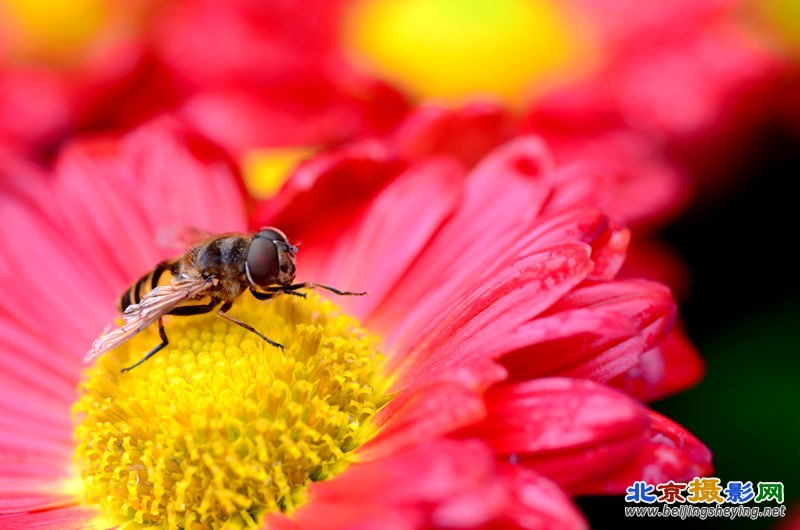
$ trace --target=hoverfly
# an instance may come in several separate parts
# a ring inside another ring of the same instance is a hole
[[[266,300],[283,294],[305,297],[298,289],[321,288],[339,295],[363,295],[367,293],[343,291],[329,286],[313,283],[294,283],[296,247],[290,244],[284,233],[273,227],[265,227],[252,234],[229,233],[208,237],[193,246],[181,256],[160,263],[136,282],[119,298],[118,309],[122,312],[123,324],[117,328],[111,323],[94,342],[83,363],[88,363],[127,341],[156,321],[161,341],[134,364],[122,369],[123,373],[137,367],[169,344],[162,318],[167,315],[198,315],[216,310],[217,315],[252,332],[276,348],[284,349],[283,345],[272,340],[248,324],[226,314],[236,299],[247,290],[258,300]],[[169,285],[157,285],[165,271],[173,275]],[[187,304],[208,297],[208,303]]]

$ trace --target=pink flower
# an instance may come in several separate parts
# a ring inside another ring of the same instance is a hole
[[[660,347],[673,322],[676,307],[667,288],[644,280],[615,280],[630,235],[591,203],[592,177],[556,168],[539,139],[522,137],[493,150],[470,170],[448,158],[428,158],[400,167],[374,144],[313,158],[294,175],[270,216],[300,247],[297,278],[370,291],[368,296],[336,299],[378,342],[386,367],[343,355],[347,374],[366,369],[391,386],[385,405],[352,436],[330,448],[342,458],[300,478],[290,497],[273,498],[263,491],[296,479],[284,460],[272,462],[268,481],[229,486],[250,472],[268,439],[255,433],[275,426],[269,415],[254,431],[226,429],[240,420],[238,408],[217,416],[207,411],[229,403],[239,383],[266,398],[241,402],[242,410],[283,417],[333,380],[286,387],[294,401],[269,412],[270,394],[284,388],[276,367],[274,381],[250,380],[244,375],[264,366],[238,354],[246,350],[277,364],[300,346],[288,342],[285,355],[249,337],[226,335],[215,358],[212,334],[224,329],[213,316],[167,320],[170,345],[142,367],[120,377],[116,368],[155,336],[144,333],[138,345],[105,355],[81,386],[74,443],[69,411],[80,376],[80,360],[98,331],[114,317],[113,300],[125,287],[169,253],[155,245],[157,233],[177,224],[217,231],[248,229],[246,203],[231,164],[212,143],[163,120],[118,141],[75,144],[61,155],[52,176],[19,166],[28,179],[1,179],[0,240],[7,251],[0,274],[5,301],[1,314],[0,396],[0,525],[63,528],[110,524],[94,518],[98,509],[81,497],[101,490],[103,506],[123,507],[126,516],[174,526],[186,516],[210,525],[232,518],[264,518],[271,528],[582,528],[586,524],[570,498],[577,494],[620,493],[635,480],[682,480],[709,472],[710,452],[686,430],[608,385],[637,366],[645,353]],[[287,296],[266,302],[237,301],[246,311],[275,311],[273,318],[249,323],[293,336],[310,326],[298,321],[292,330],[278,324],[309,307],[326,316],[329,308],[311,296],[306,301]],[[337,181],[347,190],[352,181],[389,171],[356,210],[308,209]],[[319,438],[297,439],[290,424],[280,424],[286,445],[323,462],[330,456],[309,450]],[[138,443],[174,415],[181,425],[201,425],[198,438],[192,429]],[[296,413],[297,426],[316,425],[339,413],[327,406]],[[332,385],[340,392],[354,385],[356,401],[375,389],[344,378]],[[221,391],[201,409],[176,414],[209,389]],[[317,341],[333,349],[354,339],[338,334]],[[195,502],[181,502],[203,476],[209,479]],[[163,403],[157,399],[188,383],[192,388]],[[99,423],[81,421],[106,409],[115,412]],[[220,444],[203,445],[217,434],[215,425],[225,425]],[[189,482],[170,482],[177,465]],[[292,378],[305,371],[300,361],[286,372]],[[86,466],[102,456],[102,465],[92,471]],[[138,401],[128,402],[126,392],[140,392]],[[164,449],[185,443],[181,454]],[[196,368],[191,381],[180,374]],[[94,401],[104,391],[115,396]]]
[[[0,6],[0,31],[4,38],[0,61],[0,144],[44,159],[61,142],[78,132],[121,131],[166,112],[176,112],[193,126],[238,155],[256,147],[315,146],[341,142],[356,135],[388,130],[408,108],[406,97],[386,84],[357,72],[330,48],[340,7],[336,2],[304,2],[301,14],[295,5],[264,7],[238,0],[223,3],[194,0],[164,3],[141,0],[123,3],[106,0],[71,0],[57,6],[36,0]]]

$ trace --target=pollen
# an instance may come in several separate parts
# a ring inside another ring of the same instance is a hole
[[[75,461],[82,477],[85,498],[121,524],[127,521],[171,529],[242,528],[259,525],[266,512],[290,512],[305,501],[307,485],[339,474],[356,459],[352,451],[373,436],[376,430],[370,419],[387,400],[388,379],[376,337],[370,335],[353,319],[319,296],[309,292],[307,300],[286,295],[263,303],[243,296],[229,313],[286,346],[284,352],[270,345],[255,334],[213,315],[166,318],[165,325],[170,344],[136,369],[121,375],[120,369],[131,364],[159,342],[157,331],[148,329],[118,349],[100,358],[88,371],[79,387],[80,396],[73,407],[76,444]]]

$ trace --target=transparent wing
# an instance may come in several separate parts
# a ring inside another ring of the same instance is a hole
[[[156,235],[156,242],[160,248],[182,252],[204,240],[215,236],[211,233],[197,227],[181,225],[170,225],[160,229]]]
[[[123,324],[117,328],[113,323],[108,325],[99,337],[93,342],[92,346],[83,359],[83,364],[88,364],[98,357],[124,343],[153,323],[173,308],[188,300],[201,296],[210,287],[210,282],[198,276],[181,275],[172,280],[171,284],[157,287],[145,295],[139,303],[128,306],[122,315]]]

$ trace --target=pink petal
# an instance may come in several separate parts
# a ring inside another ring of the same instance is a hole
[[[417,257],[423,253],[433,235],[454,208],[463,176],[460,166],[446,159],[438,159],[413,166],[388,185],[370,204],[351,229],[342,235],[315,280],[349,290],[368,291],[368,296],[340,300],[341,304],[363,319],[382,301],[390,290],[401,283],[401,279]],[[420,197],[428,197],[424,208],[419,208]],[[410,217],[409,212],[416,212]]]
[[[514,128],[514,117],[503,108],[494,104],[485,102],[475,102],[456,109],[450,109],[430,104],[424,104],[413,112],[395,131],[391,140],[403,156],[415,160],[441,154],[456,158],[468,166],[473,166],[490,150],[510,139]]]
[[[46,395],[39,389],[29,387],[2,374],[0,380],[4,392],[0,397],[0,500],[0,513],[14,513],[32,509],[42,509],[57,503],[62,503],[67,496],[54,492],[54,488],[72,476],[72,455],[73,449],[70,401]]]
[[[8,515],[18,515],[30,512],[37,512],[61,508],[76,504],[77,500],[73,496],[54,493],[50,494],[38,493],[30,493],[24,492],[24,486],[17,490],[13,490],[10,488],[4,488],[0,489],[0,520],[2,523],[2,517]]]
[[[589,527],[582,514],[575,506],[570,496],[553,482],[546,478],[530,470],[509,464],[503,467],[503,472],[516,499],[508,511],[515,516],[508,518],[515,520],[521,528],[532,529],[585,529]]]
[[[642,354],[637,365],[609,381],[610,385],[644,401],[654,401],[684,390],[696,384],[702,377],[705,371],[705,364],[699,353],[680,329],[674,327],[658,346]]]
[[[657,345],[669,330],[674,318],[675,306],[668,290],[659,284],[638,280],[596,283],[588,283],[570,292],[536,319],[521,328],[517,335],[513,335],[509,347],[518,347],[501,360],[516,381],[554,375],[560,375],[606,381],[635,366],[641,354]]]
[[[657,484],[669,481],[685,482],[695,477],[709,476],[713,471],[710,450],[695,437],[678,424],[652,411],[647,411],[649,422],[644,445],[637,453],[630,455],[624,463],[603,476],[585,482],[573,491],[577,494],[620,494],[636,480],[643,480],[649,483]]]
[[[94,520],[97,514],[94,510],[84,507],[64,505],[41,510],[35,510],[30,512],[5,515],[0,515],[0,528],[13,528],[75,530],[103,529],[108,527]]]
[[[174,252],[170,249],[159,249],[155,242],[160,230],[175,226],[188,226],[212,232],[241,231],[246,229],[243,189],[234,165],[219,148],[171,120],[160,119],[136,130],[115,145],[101,144],[76,144],[64,153],[57,164],[58,184],[54,198],[63,205],[63,227],[67,232],[76,234],[74,244],[80,248],[104,252],[127,281],[134,279]]]
[[[592,242],[593,251],[592,258],[595,264],[594,269],[589,277],[592,280],[610,280],[615,277],[625,261],[630,240],[631,234],[629,230],[620,226],[616,223],[612,222],[608,230],[607,230]]]
[[[483,398],[480,393],[457,381],[435,381],[408,392],[402,392],[386,405],[377,415],[374,421],[381,428],[376,436],[357,451],[362,459],[370,460],[390,455],[410,445],[415,445],[441,436],[482,419],[485,413]]]
[[[459,208],[439,231],[377,312],[369,324],[380,330],[393,330],[388,342],[395,343],[402,337],[419,336],[419,330],[461,293],[474,286],[475,282],[507,249],[532,223],[550,191],[548,176],[552,163],[543,145],[536,138],[522,138],[500,148],[484,159],[467,178]]]
[[[0,462],[9,462],[18,461],[26,455],[34,455],[56,459],[59,470],[69,462],[72,449],[72,427],[70,409],[71,401],[46,395],[42,392],[1,375],[0,382],[5,390],[0,397],[0,446],[1,451]]]
[[[492,388],[486,395],[486,419],[478,425],[465,429],[461,435],[479,437],[488,443],[498,454],[540,459],[554,471],[560,457],[590,456],[591,451],[600,449],[604,443],[616,443],[629,437],[634,439],[647,428],[646,412],[644,408],[623,394],[593,382],[577,379],[547,378]],[[585,469],[566,469],[561,472],[586,473]]]
[[[530,472],[496,464],[491,454],[483,444],[473,441],[440,440],[399,452],[386,459],[354,464],[342,474],[329,481],[312,484],[309,490],[309,502],[275,526],[282,529],[368,529],[399,528],[403,529],[472,528],[528,528],[531,521],[543,522],[545,528],[584,528],[585,524],[569,498],[554,485]]]
[[[64,405],[73,401],[82,356],[93,339],[116,314],[115,299],[128,283],[155,265],[166,253],[159,250],[154,240],[159,229],[177,224],[192,224],[213,230],[244,228],[244,209],[240,186],[227,159],[217,149],[165,119],[136,131],[118,143],[87,142],[74,145],[58,160],[57,174],[47,181],[31,179],[28,186],[4,186],[0,211],[0,246],[17,249],[5,258],[0,272],[0,285],[14,304],[0,311],[0,373],[48,396],[59,397]],[[62,405],[58,413],[69,417]],[[58,288],[47,278],[58,279]],[[148,200],[131,200],[135,196]]]
[[[97,275],[86,274],[87,260],[91,263],[94,251],[88,254],[75,247],[69,235],[61,230],[59,219],[51,209],[42,211],[41,204],[51,205],[53,200],[52,181],[23,190],[3,187],[0,211],[0,246],[16,249],[7,253],[0,265],[0,285],[6,297],[15,302],[0,309],[0,342],[5,343],[0,358],[1,365],[25,365],[29,360],[17,352],[33,348],[39,364],[59,378],[65,378],[70,386],[74,388],[74,377],[80,352],[84,349],[92,333],[82,315],[88,314],[90,319],[104,313],[95,294],[109,291],[103,282],[97,280]],[[76,349],[75,359],[62,352]],[[33,197],[29,194],[34,190],[38,193],[45,192],[44,196]],[[47,279],[58,279],[58,289],[54,288],[54,284]],[[41,370],[29,370],[29,378]]]
[[[646,429],[648,422],[644,408],[622,394],[590,381],[559,378],[549,378],[498,387],[486,394],[487,416],[482,423],[464,430],[462,436],[479,437],[487,442],[498,454],[523,459],[526,464],[563,484],[567,484],[587,474],[591,476],[606,468],[612,468],[627,456],[618,449],[635,449],[645,442],[639,438]],[[585,466],[573,466],[579,459]]]
[[[399,387],[412,386],[418,381],[433,378],[453,366],[465,366],[492,358],[498,348],[486,350],[489,343],[503,343],[496,338],[502,337],[549,307],[583,279],[592,267],[587,246],[581,243],[563,245],[532,255],[501,271],[492,283],[484,283],[454,302],[450,310],[439,314],[433,323],[438,326],[416,338],[419,342],[405,361],[404,371],[398,383]]]
[[[696,439],[680,427],[653,413],[620,392],[587,380],[550,378],[497,387],[486,394],[487,412],[485,421],[460,431],[459,436],[484,439],[500,456],[507,457],[550,478],[574,494],[607,493],[624,491],[634,480],[679,479],[709,469],[710,453]]]
[[[485,493],[465,516],[471,519],[471,527],[485,522],[505,501],[504,492],[495,479],[493,457],[485,446],[477,442],[439,441],[410,449],[396,454],[389,458],[351,466],[346,472],[328,481],[312,484],[309,489],[309,502],[292,514],[291,518],[302,528],[334,529],[355,528],[391,528],[390,523],[401,523],[400,528],[436,528],[435,512],[449,501],[478,487]]]
[[[400,173],[401,166],[387,147],[379,142],[360,142],[335,151],[322,153],[301,163],[272,200],[262,204],[254,216],[255,226],[275,225],[285,232],[291,241],[312,247],[327,248],[331,239],[335,239],[346,227],[350,226],[377,192]],[[298,259],[316,263],[316,259],[304,258],[307,248],[302,247]],[[308,266],[307,271],[315,272],[321,268],[318,263],[316,268]],[[325,223],[309,222],[314,219],[324,219]]]
[[[619,190],[615,188],[617,183],[610,172],[602,163],[596,163],[593,158],[578,158],[579,162],[574,162],[572,158],[566,163],[559,164],[553,173],[552,178],[556,184],[547,204],[547,211],[558,211],[565,208],[579,206],[601,208],[605,207],[607,203]]]
[[[293,513],[291,517],[280,514],[271,514],[266,517],[265,524],[261,527],[267,530],[382,530],[386,529],[399,530],[420,530],[424,528],[430,528],[425,522],[425,517],[412,507],[401,506],[397,507],[380,505],[346,504],[334,501],[315,501],[312,508],[306,510],[300,509]]]
[[[590,244],[609,230],[609,222],[607,216],[596,208],[590,206],[561,209],[554,213],[544,214],[537,218],[536,223],[517,239],[508,250],[508,262],[513,263],[517,257],[523,256],[571,241],[581,242]]]

